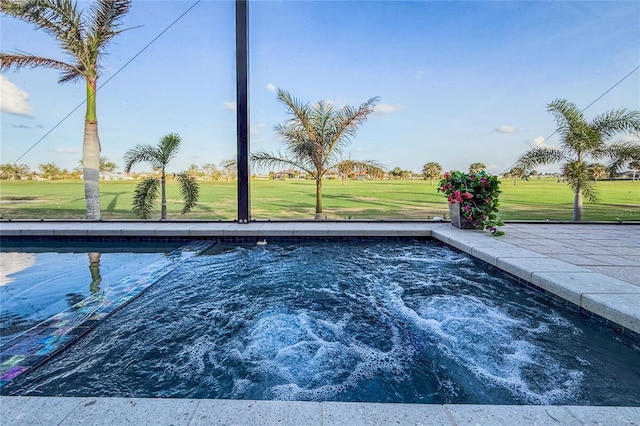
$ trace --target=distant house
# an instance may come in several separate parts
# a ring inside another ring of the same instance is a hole
[[[368,173],[365,171],[359,171],[355,173],[354,178],[357,180],[364,180],[368,179]]]
[[[630,170],[628,171],[626,171],[618,173],[617,178],[622,179],[632,179],[634,176],[634,171]],[[636,171],[635,174],[636,179],[640,177],[640,171]]]
[[[119,172],[115,172],[117,173],[101,173],[100,175],[100,179],[105,180],[135,180],[133,179],[135,178],[128,173]]]
[[[296,179],[300,180],[301,179],[306,179],[307,177],[306,173],[293,169],[289,169],[287,170],[283,170],[275,173],[274,178],[274,179],[279,180]]]

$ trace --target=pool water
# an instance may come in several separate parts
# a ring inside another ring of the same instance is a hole
[[[46,319],[74,305],[92,295],[100,293],[149,264],[166,256],[165,253],[176,247],[176,244],[151,247],[148,245],[131,243],[126,245],[96,244],[83,248],[78,243],[70,245],[51,245],[45,249],[16,245],[4,244],[0,253],[0,345]]]
[[[51,361],[2,388],[2,393],[26,395],[209,398],[437,403],[518,404],[640,405],[640,347],[601,324],[511,280],[496,269],[435,241],[350,243],[311,242],[260,246],[217,246],[203,254],[189,258],[136,299]]]

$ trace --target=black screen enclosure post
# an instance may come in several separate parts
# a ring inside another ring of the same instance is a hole
[[[250,179],[249,162],[250,149],[249,128],[250,124],[249,119],[248,70],[248,0],[236,0],[236,94],[237,114],[236,118],[237,126],[237,212],[239,223],[247,223],[251,221],[250,208]]]

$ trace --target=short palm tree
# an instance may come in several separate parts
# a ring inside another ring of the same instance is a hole
[[[166,167],[178,152],[181,139],[179,135],[174,133],[169,133],[161,138],[157,146],[139,144],[125,153],[125,172],[129,172],[134,165],[141,162],[147,162],[160,171],[160,180],[156,177],[148,177],[138,184],[134,193],[132,209],[137,216],[143,219],[149,219],[160,187],[161,193],[161,219],[167,219],[166,185]],[[196,204],[199,192],[199,185],[191,175],[185,171],[174,175],[179,184],[181,193],[185,201],[181,214],[189,212]]]
[[[434,179],[439,179],[442,175],[442,167],[439,163],[435,162],[429,162],[423,165],[422,173],[425,179],[430,179],[430,184],[432,187]]]
[[[86,84],[86,106],[83,149],[83,169],[87,219],[100,220],[99,185],[99,156],[101,148],[98,133],[96,110],[96,93],[99,74],[99,62],[112,38],[125,30],[118,30],[122,17],[130,10],[131,0],[99,0],[88,8],[87,15],[78,10],[76,4],[70,0],[1,0],[0,11],[7,15],[30,23],[50,34],[58,41],[62,49],[71,58],[69,62],[32,55],[0,53],[0,70],[17,69],[25,67],[48,67],[62,71],[58,83],[64,83],[84,79]]]
[[[287,154],[277,154],[260,151],[252,155],[252,162],[263,167],[270,167],[274,166],[291,167],[304,171],[316,181],[316,196],[315,219],[321,219],[323,211],[322,204],[322,181],[325,174],[331,170],[336,168],[341,159],[342,150],[350,141],[355,134],[358,126],[364,122],[380,98],[376,97],[370,99],[356,108],[347,105],[337,110],[330,102],[322,101],[312,105],[300,101],[284,90],[278,89],[277,98],[285,107],[287,111],[292,117],[283,124],[278,125],[274,128],[282,138]],[[363,161],[362,164],[369,163],[374,166],[374,162]]]
[[[343,185],[347,187],[348,178],[353,175],[359,172],[364,173],[370,176],[374,176],[384,173],[384,167],[380,164],[374,161],[361,161],[346,159],[336,164],[335,169],[342,177]]]
[[[638,157],[640,146],[637,142],[629,141],[608,143],[609,139],[619,133],[640,132],[640,111],[622,109],[609,111],[595,117],[591,122],[587,122],[582,113],[574,104],[563,99],[558,99],[548,104],[547,110],[554,115],[560,136],[560,147],[542,146],[534,148],[520,157],[518,164],[528,170],[536,166],[563,162],[561,173],[574,192],[573,221],[583,220],[583,196],[594,203],[598,200],[593,183],[590,178],[590,169],[587,159],[611,158],[609,168],[612,172],[628,161]]]
[[[517,186],[517,180],[520,179],[524,178],[527,176],[527,172],[524,168],[520,166],[516,166],[511,169],[508,173],[509,176],[514,179],[513,184],[515,186]]]
[[[484,163],[480,162],[473,162],[469,167],[469,173],[474,174],[474,173],[478,173],[486,169],[486,165]]]
[[[607,171],[607,167],[603,164],[599,163],[589,164],[589,173],[594,182],[597,182],[598,179],[603,177],[606,176]]]

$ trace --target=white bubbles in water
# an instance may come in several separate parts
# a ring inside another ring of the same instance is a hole
[[[247,337],[247,345],[240,355],[243,361],[253,366],[253,373],[258,374],[265,388],[264,393],[270,398],[286,400],[294,399],[323,400],[331,399],[337,394],[349,388],[355,388],[363,380],[371,379],[382,372],[392,373],[402,377],[407,359],[406,350],[395,344],[389,352],[381,351],[365,344],[349,334],[346,329],[346,321],[333,321],[304,310],[291,312],[271,310],[263,313],[253,324]]]
[[[525,340],[525,336],[539,333],[549,328],[545,325],[531,326],[526,318],[515,318],[500,307],[482,298],[465,295],[444,295],[423,298],[415,312],[400,301],[396,300],[397,313],[413,321],[416,326],[425,331],[436,336],[438,342],[436,346],[441,353],[463,366],[484,382],[505,388],[520,398],[533,403],[549,404],[573,394],[578,390],[583,376],[581,372],[565,369],[556,361],[545,353],[543,349],[530,340]]]
[[[200,375],[204,374],[206,370],[206,365],[207,359],[210,359],[216,348],[215,343],[207,336],[200,336],[192,343],[187,343],[183,344],[183,349],[176,355],[180,362],[173,365],[173,369],[182,377],[189,377],[195,374]]]

